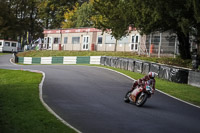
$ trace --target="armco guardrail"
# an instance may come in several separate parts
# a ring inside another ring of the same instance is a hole
[[[200,87],[200,72],[193,71],[189,71],[188,81],[188,85],[189,84],[193,86]]]
[[[161,64],[150,62],[145,61],[141,60],[132,59],[122,58],[116,57],[102,56],[100,61],[101,65],[109,66],[122,69],[145,74],[149,73],[150,71],[155,72],[157,73],[159,78],[174,82],[179,83],[189,84],[195,86],[200,87],[200,72],[196,72],[189,69],[171,66]]]

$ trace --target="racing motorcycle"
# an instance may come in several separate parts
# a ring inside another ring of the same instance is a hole
[[[127,92],[124,98],[124,100],[126,103],[130,103],[131,102],[135,103],[135,105],[139,107],[141,106],[146,102],[147,98],[150,98],[153,93],[152,87],[150,85],[146,84],[142,85],[139,85],[133,90]]]

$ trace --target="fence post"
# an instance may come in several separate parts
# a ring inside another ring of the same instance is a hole
[[[161,45],[162,41],[162,33],[160,33],[160,39],[158,52],[158,58],[160,58]]]
[[[193,49],[192,56],[192,63],[193,69],[197,70],[199,65],[198,55],[197,50],[198,49]]]
[[[140,51],[141,53],[140,48],[140,46],[141,48],[140,42],[138,43],[139,55],[141,54]]]
[[[174,54],[174,58],[176,58],[177,46],[177,36],[175,39],[175,43]]]
[[[150,35],[149,48],[149,58],[150,56],[150,49],[151,45],[152,33]]]

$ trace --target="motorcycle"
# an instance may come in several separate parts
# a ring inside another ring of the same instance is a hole
[[[130,103],[131,102],[135,103],[136,106],[141,107],[146,102],[147,98],[150,98],[153,93],[152,87],[150,85],[146,84],[144,85],[139,85],[133,90],[127,92],[124,98],[124,100],[126,103]]]

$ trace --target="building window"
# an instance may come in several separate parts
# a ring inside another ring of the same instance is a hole
[[[10,42],[5,42],[5,46],[10,46]]]
[[[152,40],[152,44],[157,45],[159,45],[160,41],[160,36],[153,36]]]
[[[132,36],[132,43],[138,43],[139,39],[138,40],[139,36],[138,35],[136,36]]]
[[[132,35],[131,42],[131,50],[136,51],[138,51],[139,39],[139,35]]]
[[[118,40],[118,44],[129,44],[130,42],[129,41],[129,37],[127,36],[125,37],[123,37]]]
[[[47,44],[47,37],[45,37],[44,40],[44,44]]]
[[[67,44],[68,40],[68,37],[64,37],[64,44]]]
[[[176,36],[172,36],[170,37],[166,37],[166,40],[169,41],[169,46],[175,46],[175,44]]]
[[[16,43],[12,43],[11,47],[12,45],[12,47],[16,47]]]
[[[60,42],[60,38],[54,38],[54,44],[59,44]]]
[[[105,42],[107,44],[115,44],[116,43],[116,39],[112,36],[110,35],[106,35]]]
[[[98,44],[102,44],[102,36],[99,36],[98,39]]]
[[[72,44],[79,44],[80,42],[80,37],[72,37]]]

